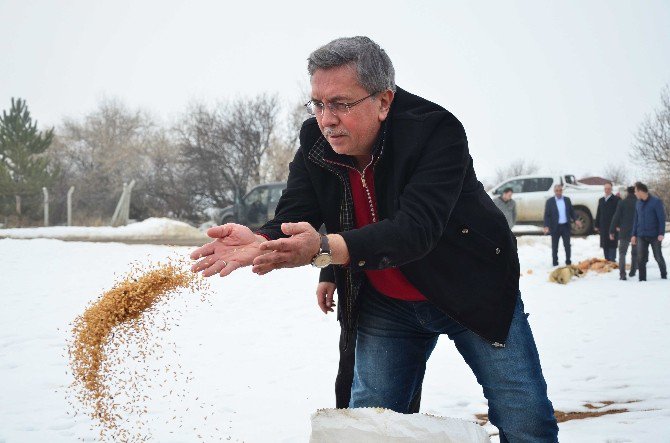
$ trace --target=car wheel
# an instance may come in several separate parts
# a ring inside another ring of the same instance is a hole
[[[576,236],[580,236],[589,235],[592,231],[593,225],[593,221],[591,216],[588,210],[581,208],[575,208],[574,211],[577,218],[581,223],[581,227],[577,227],[574,222],[571,226],[571,234]]]

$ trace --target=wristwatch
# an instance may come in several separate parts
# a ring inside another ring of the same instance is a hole
[[[326,235],[321,234],[320,248],[316,255],[312,259],[311,264],[318,268],[324,268],[332,263],[332,256],[329,245],[328,238]]]

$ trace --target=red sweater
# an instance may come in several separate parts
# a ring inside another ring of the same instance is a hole
[[[373,167],[366,167],[364,176],[356,170],[349,169],[349,176],[351,185],[355,216],[355,223],[357,228],[373,223],[378,222],[378,218],[374,184]],[[390,297],[407,301],[423,301],[427,300],[407,279],[398,268],[388,268],[383,270],[365,270],[366,276],[374,288],[379,292]]]

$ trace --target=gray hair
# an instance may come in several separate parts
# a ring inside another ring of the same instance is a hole
[[[308,58],[308,72],[311,77],[317,69],[328,69],[348,65],[355,66],[359,82],[370,94],[390,89],[395,92],[396,88],[395,81],[395,72],[390,58],[382,48],[368,37],[356,36],[336,39],[312,52]]]

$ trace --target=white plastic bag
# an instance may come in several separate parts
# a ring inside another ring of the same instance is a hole
[[[354,442],[377,443],[407,443],[412,442],[433,443],[491,443],[488,434],[481,426],[465,420],[421,414],[401,414],[384,408],[358,408],[354,409],[321,409],[311,416],[312,431],[309,443],[349,443]]]

